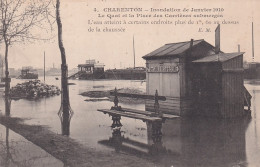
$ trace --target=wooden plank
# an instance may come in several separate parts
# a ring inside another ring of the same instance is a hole
[[[122,108],[123,111],[133,113],[141,114],[149,116],[152,114],[154,114],[154,112],[148,111],[138,110],[127,108]],[[165,118],[170,119],[180,117],[176,115],[164,114],[163,113],[162,118]]]
[[[155,98],[155,96],[153,95],[137,94],[123,93],[117,92],[117,96],[124,97],[136,98],[149,99],[154,100]],[[166,97],[164,96],[158,96],[158,100],[160,100],[165,101],[166,99]],[[115,92],[113,91],[114,92],[110,92],[110,95],[115,96]]]
[[[102,112],[106,114],[107,113],[111,115],[115,115],[127,117],[131,118],[138,119],[145,121],[162,121],[162,118],[156,117],[150,117],[145,115],[137,114],[126,112],[114,110],[104,109],[100,109],[96,110]]]
[[[146,111],[133,109],[127,108],[123,108],[121,109],[125,112],[129,112],[139,114],[150,116],[150,115],[154,113],[152,112]]]
[[[168,99],[165,101],[161,101],[160,104],[179,104],[180,102],[180,100],[168,100]],[[146,100],[146,102],[150,103],[154,103],[156,101],[152,100]]]
[[[161,103],[159,108],[161,109],[165,109],[163,108],[168,109],[175,109],[178,108],[176,109],[181,108],[180,105],[163,105]],[[154,107],[154,104],[145,104],[145,106]]]
[[[242,68],[239,68],[235,69],[223,69],[222,72],[230,73],[234,72],[235,73],[243,73],[244,71],[244,69]]]
[[[174,109],[161,109],[159,110],[163,112],[164,113],[172,115],[170,114],[179,115],[180,115],[180,108],[176,109],[178,108]],[[153,107],[145,106],[145,110],[149,111],[154,112],[154,108]],[[183,108],[182,111],[184,111]]]
[[[160,107],[159,110],[162,111],[168,111],[175,110],[179,110],[182,108],[178,107]],[[152,106],[146,105],[145,107],[147,111],[154,111],[154,106]]]

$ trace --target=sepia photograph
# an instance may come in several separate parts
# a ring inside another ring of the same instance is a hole
[[[84,0],[0,0],[0,167],[256,167],[260,166],[260,105],[260,19],[259,0],[222,0],[218,1],[204,0]]]

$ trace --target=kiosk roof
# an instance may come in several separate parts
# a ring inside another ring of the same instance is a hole
[[[155,58],[165,57],[170,56],[179,55],[183,53],[189,49],[191,41],[185,41],[187,42],[170,43],[166,44],[163,46],[159,48],[144,56],[143,57],[144,59]],[[193,43],[192,47],[193,47],[203,42],[205,42],[204,39],[199,39],[201,40],[194,40]]]
[[[217,62],[224,62],[231,59],[244,54],[244,52],[235,52],[233,53],[223,53],[215,54],[208,56],[202,58],[197,60],[192,61],[192,62],[197,63],[202,63]]]

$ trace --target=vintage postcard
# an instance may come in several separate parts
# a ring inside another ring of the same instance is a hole
[[[205,166],[256,167],[260,165],[260,117],[259,113],[260,85],[260,13],[259,9],[260,1],[254,0],[221,1],[201,0],[95,0],[0,0],[0,166],[6,167],[67,166],[71,167],[106,166],[193,167]]]

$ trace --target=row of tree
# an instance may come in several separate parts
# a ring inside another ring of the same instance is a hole
[[[66,116],[70,109],[69,100],[69,95],[67,83],[67,69],[65,49],[63,45],[62,36],[62,24],[60,16],[60,0],[56,0],[56,6],[54,0],[0,0],[0,20],[1,18],[0,27],[0,44],[4,49],[4,56],[5,78],[5,97],[9,100],[10,84],[10,80],[8,68],[9,67],[8,60],[10,46],[17,44],[22,43],[32,42],[36,40],[47,40],[51,38],[55,21],[57,23],[58,35],[58,45],[60,50],[61,56],[62,68],[62,78],[61,82],[62,90],[62,100],[61,109]]]

